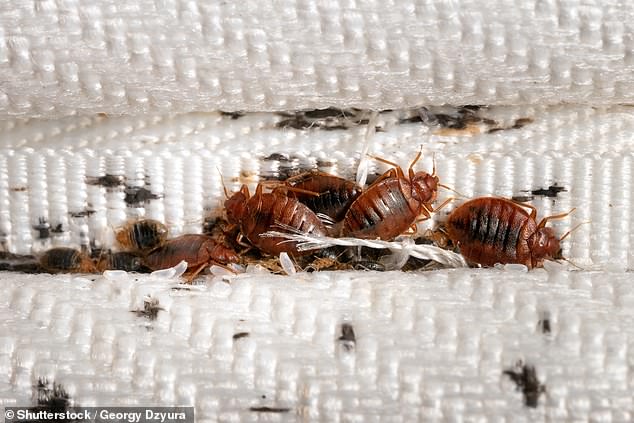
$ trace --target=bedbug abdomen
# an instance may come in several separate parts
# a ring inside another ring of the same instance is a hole
[[[283,238],[268,238],[259,236],[268,231],[285,231],[284,226],[292,228],[299,232],[320,236],[326,236],[327,232],[325,226],[312,210],[297,200],[289,197],[272,193],[268,193],[254,196],[249,200],[241,226],[242,232],[252,244],[268,254],[277,255],[282,252],[298,255],[311,253],[308,251],[299,253],[295,242],[290,242]]]
[[[453,211],[449,216],[446,227],[450,239],[459,246],[461,254],[469,261],[490,267],[496,263],[519,263],[531,268],[532,265],[528,239],[536,229],[536,224],[522,207],[515,203],[501,198],[486,197],[472,200],[465,203]]]
[[[76,249],[64,247],[57,247],[47,250],[40,258],[40,265],[49,272],[84,272],[88,273],[96,271],[95,265],[90,258]]]
[[[293,187],[318,194],[320,195],[313,195],[306,193],[289,191],[289,196],[294,196],[302,203],[316,213],[321,213],[330,217],[336,222],[343,220],[346,212],[352,203],[362,191],[356,183],[333,175],[319,172],[315,172],[307,175],[302,179],[295,183],[293,183]]]
[[[353,202],[345,216],[342,232],[343,236],[357,237],[357,238],[390,240],[406,231],[415,221],[420,211],[421,203],[412,197],[412,185],[404,179],[388,178],[372,186],[362,194]]]
[[[162,244],[167,239],[168,229],[164,224],[158,221],[150,219],[143,219],[125,226],[116,233],[117,240],[121,246],[135,250],[148,251]]]

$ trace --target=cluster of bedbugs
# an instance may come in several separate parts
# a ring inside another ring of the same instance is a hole
[[[169,239],[167,227],[156,220],[137,220],[115,231],[120,251],[101,253],[92,256],[72,248],[54,248],[44,252],[39,261],[42,270],[52,272],[100,272],[113,269],[138,272],[159,270],[172,267],[184,260],[189,264],[185,277],[191,280],[212,264],[236,271],[238,264],[259,263],[272,270],[281,270],[277,260],[283,252],[289,255],[300,268],[309,271],[329,269],[357,269],[384,270],[379,254],[352,248],[306,250],[299,248],[296,241],[266,233],[274,230],[318,237],[342,237],[390,241],[403,234],[416,232],[417,222],[427,219],[447,202],[435,207],[439,187],[443,187],[434,169],[431,174],[413,169],[421,156],[420,151],[406,172],[396,164],[381,158],[373,158],[389,165],[389,169],[367,187],[361,187],[355,182],[323,172],[308,172],[280,181],[261,182],[252,196],[246,185],[233,194],[226,192],[225,217],[220,218],[203,234],[188,234]],[[531,268],[542,266],[545,259],[560,259],[560,242],[567,234],[560,238],[546,224],[549,220],[566,217],[569,213],[547,217],[536,223],[536,209],[532,206],[497,197],[481,197],[463,203],[450,214],[441,231],[424,241],[449,249],[456,249],[471,263],[489,267],[497,263],[519,263]]]

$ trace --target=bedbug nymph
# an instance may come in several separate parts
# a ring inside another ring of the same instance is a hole
[[[151,251],[144,259],[144,264],[152,270],[158,270],[165,269],[176,266],[183,260],[188,263],[187,280],[191,281],[206,267],[214,264],[224,266],[230,263],[237,263],[239,259],[238,255],[231,249],[217,242],[210,236],[199,234],[184,235],[168,240],[162,245]]]
[[[309,252],[298,251],[297,244],[278,237],[263,237],[259,235],[269,231],[278,231],[283,227],[288,227],[300,232],[325,237],[327,233],[324,225],[314,212],[294,198],[289,197],[281,193],[285,188],[264,194],[262,184],[258,184],[254,195],[250,197],[247,185],[243,185],[241,189],[226,200],[225,205],[228,221],[233,224],[239,225],[242,235],[246,237],[251,244],[268,254],[275,255],[285,252],[295,255],[301,255]]]
[[[320,213],[328,216],[336,222],[343,220],[345,214],[350,206],[361,192],[361,188],[354,182],[340,177],[323,172],[309,172],[290,178],[287,182],[294,188],[300,189],[297,191],[289,191],[288,195],[296,198],[316,213]]]
[[[135,251],[148,251],[159,246],[167,239],[168,231],[167,227],[162,223],[158,221],[150,219],[144,219],[129,223],[116,231],[116,238],[118,242],[123,248]]]
[[[439,182],[434,170],[431,175],[426,172],[414,172],[413,167],[420,158],[423,152],[419,152],[411,164],[407,177],[397,164],[381,159],[375,158],[380,161],[395,166],[380,177],[352,203],[345,216],[342,235],[360,238],[390,240],[401,234],[414,225],[420,215],[425,219],[430,218],[433,211],[432,204],[436,199]]]
[[[94,263],[88,256],[73,248],[61,247],[57,247],[47,250],[40,258],[40,265],[47,271],[54,273],[68,272],[69,273],[93,273],[97,270]]]
[[[98,271],[102,272],[106,270],[122,270],[128,272],[143,272],[148,270],[143,264],[143,260],[141,256],[135,253],[127,252],[115,252],[117,253],[107,252],[99,257],[96,266]]]
[[[558,239],[553,229],[545,226],[549,220],[562,218],[571,213],[574,209],[567,213],[543,218],[540,222],[536,223],[536,209],[528,205],[516,203],[506,199],[493,197],[483,197],[471,200],[456,208],[449,216],[446,227],[449,238],[458,245],[461,253],[468,261],[485,266],[492,266],[497,263],[505,264],[510,263],[524,264],[529,268],[541,267],[545,259],[556,258],[560,255],[560,243],[570,232]],[[531,208],[530,215],[523,207]]]

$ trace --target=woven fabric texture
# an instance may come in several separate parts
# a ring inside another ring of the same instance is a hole
[[[315,168],[352,178],[367,151],[406,168],[422,146],[423,157],[415,168],[430,171],[435,163],[441,181],[469,198],[482,195],[514,197],[535,205],[541,216],[577,211],[551,224],[560,235],[583,222],[563,243],[563,254],[578,266],[547,262],[545,269],[449,269],[424,272],[320,272],[277,277],[252,266],[241,275],[208,275],[188,288],[162,276],[113,273],[92,276],[0,274],[0,405],[35,405],[41,381],[63,387],[75,405],[194,405],[199,422],[278,421],[326,422],[495,421],[575,421],[624,422],[633,420],[634,298],[631,272],[634,267],[633,195],[634,105],[634,3],[625,1],[463,0],[205,2],[201,1],[27,0],[0,5],[0,251],[36,255],[53,246],[116,248],[112,231],[130,220],[148,216],[168,223],[171,236],[199,231],[223,211],[223,181],[229,190]],[[418,228],[430,228],[465,199],[459,198]],[[368,111],[380,109],[374,134],[367,135]],[[388,169],[386,165],[369,159],[370,178]],[[531,387],[521,387],[522,372],[535,378]],[[329,107],[346,109],[335,112],[294,113]]]
[[[607,104],[634,103],[634,2],[613,0],[591,1],[525,0],[464,1],[333,1],[317,2],[304,0],[240,2],[173,0],[166,1],[138,0],[123,3],[115,0],[32,0],[0,4],[0,117],[57,117],[74,114],[91,115],[97,113],[125,115],[147,112],[177,112],[219,110],[271,111],[320,108],[330,106],[376,109],[400,108],[424,104],[556,104],[563,103]]]
[[[76,405],[195,405],[197,422],[272,421],[338,422],[357,421],[580,421],[625,422],[633,419],[632,380],[628,371],[632,357],[634,293],[630,275],[564,271],[555,265],[546,270],[529,271],[472,269],[421,273],[330,272],[284,276],[245,274],[225,280],[219,276],[187,291],[173,289],[175,282],[146,275],[85,278],[33,276],[15,278],[0,299],[0,364],[0,397],[4,405],[29,405],[37,379],[53,380],[64,388]],[[503,371],[514,368],[519,360],[536,367],[537,379],[547,388],[535,408],[525,407],[522,393]],[[155,300],[156,318],[141,312],[148,296]],[[356,340],[341,339],[343,323],[352,326]],[[256,411],[262,407],[285,410],[277,413]]]

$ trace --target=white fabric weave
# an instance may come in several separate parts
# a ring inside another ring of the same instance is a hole
[[[598,1],[516,0],[475,1],[413,0],[352,2],[299,0],[236,2],[177,0],[138,0],[123,2],[115,0],[32,0],[0,4],[0,117],[58,117],[71,114],[91,115],[100,112],[118,116],[146,112],[177,112],[219,110],[267,111],[321,108],[329,105],[373,109],[401,108],[424,104],[556,104],[563,103],[607,104],[634,103],[634,2],[607,0]]]
[[[446,421],[450,420],[527,422],[538,421],[631,421],[634,411],[631,392],[634,386],[628,370],[632,357],[634,292],[629,273],[612,274],[609,280],[599,273],[562,271],[558,266],[530,272],[475,269],[418,273],[330,272],[298,275],[294,277],[245,274],[224,282],[220,276],[188,291],[171,291],[174,282],[145,275],[84,278],[34,276],[20,278],[5,286],[5,294],[0,298],[1,322],[0,353],[1,361],[0,397],[5,405],[29,403],[34,380],[41,376],[61,383],[75,402],[82,405],[195,405],[197,422],[234,421]],[[502,372],[520,360],[534,365],[547,390],[536,409],[523,407],[522,395]],[[154,322],[131,311],[142,309],[145,297],[154,297],[162,308]],[[338,340],[343,322],[353,325],[357,343],[349,350]],[[250,411],[250,407],[290,408],[287,413],[273,414]],[[537,323],[548,315],[552,333],[544,334]],[[248,336],[232,338],[247,331]]]
[[[205,2],[201,0],[100,0],[26,1],[0,3],[0,250],[28,255],[56,245],[112,247],[114,228],[141,215],[166,221],[171,235],[201,231],[204,220],[222,213],[223,193],[220,174],[230,190],[311,167],[353,178],[364,145],[365,125],[344,124],[345,129],[283,128],[278,123],[290,117],[266,112],[337,107],[396,111],[379,115],[378,130],[370,139],[369,152],[407,166],[422,144],[424,156],[416,169],[431,170],[434,154],[440,179],[469,198],[481,195],[527,197],[543,216],[578,208],[570,217],[552,223],[559,234],[585,221],[563,244],[565,255],[584,270],[569,271],[550,262],[545,269],[459,269],[417,273],[325,272],[284,276],[247,272],[229,280],[208,276],[190,290],[173,290],[175,282],[150,275],[64,276],[0,274],[0,405],[33,405],[34,386],[41,377],[65,387],[75,405],[194,405],[200,422],[277,421],[367,422],[452,421],[572,421],[625,422],[634,420],[633,331],[634,204],[632,188],[634,105],[634,3],[629,1],[463,0]],[[534,366],[546,390],[535,409],[524,406],[522,395],[504,372],[520,360]],[[434,116],[461,112],[445,105],[485,105],[463,129],[442,127]],[[162,309],[153,321],[137,313],[149,295]],[[339,339],[343,322],[353,326],[357,342],[349,351]],[[250,407],[287,407],[289,412],[265,413]],[[424,123],[406,121],[418,106]],[[370,176],[387,168],[370,160]],[[441,222],[460,198],[434,217]],[[217,110],[258,112],[225,116]]]

